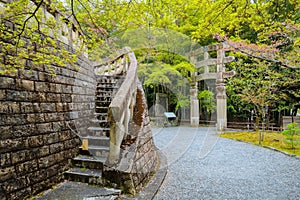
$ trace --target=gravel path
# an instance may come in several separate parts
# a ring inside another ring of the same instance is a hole
[[[255,200],[262,199],[295,200],[300,199],[300,159],[290,157],[274,151],[248,144],[227,139],[216,137],[214,128],[205,128],[173,127],[171,128],[159,128],[153,129],[153,133],[156,145],[159,149],[165,153],[168,159],[168,173],[163,184],[154,199],[157,200],[183,200],[218,199],[222,200],[229,199],[251,199]]]

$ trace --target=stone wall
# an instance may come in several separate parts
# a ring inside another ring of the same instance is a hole
[[[92,67],[86,58],[81,57],[77,62],[76,66],[63,67],[55,66],[34,66],[30,60],[26,60],[26,64],[23,69],[14,74],[0,76],[0,166],[0,199],[23,199],[46,189],[61,181],[63,177],[63,172],[69,167],[71,158],[77,154],[78,146],[80,142],[75,130],[85,130],[84,118],[88,117],[93,114],[94,110],[95,78]],[[56,76],[50,75],[54,69]]]
[[[158,156],[154,143],[151,128],[149,115],[144,92],[142,87],[140,83],[138,83],[136,99],[136,104],[134,110],[134,114],[132,119],[130,122],[129,132],[123,142],[121,148],[120,162],[118,164],[112,165],[107,164],[104,166],[103,177],[106,181],[106,185],[116,186],[120,187],[124,192],[129,194],[134,195],[139,191],[147,184],[151,177],[156,171],[159,163]]]
[[[146,183],[150,180],[151,176],[156,172],[156,168],[158,164],[158,157],[151,130],[150,119],[147,106],[146,101],[145,95],[141,84],[139,84],[137,90],[136,105],[135,110],[135,114],[133,118],[134,125],[138,128],[136,133],[133,132],[133,136],[137,134],[136,146],[137,145],[136,153],[133,160],[133,167],[132,171],[134,188],[138,191],[144,187]]]

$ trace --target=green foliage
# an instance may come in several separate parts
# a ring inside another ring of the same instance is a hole
[[[250,113],[251,110],[254,110],[256,115],[260,118],[258,122],[263,122],[268,111],[279,111],[286,109],[293,109],[300,105],[299,98],[300,90],[299,86],[300,82],[300,73],[297,73],[297,70],[289,69],[282,69],[271,63],[257,59],[251,59],[237,55],[237,62],[231,64],[229,70],[234,70],[238,73],[232,78],[227,80],[226,86],[228,97],[228,102],[230,111],[237,112],[244,110]]]
[[[191,73],[194,69],[192,65],[186,61],[186,59],[179,55],[174,54],[170,52],[154,50],[150,51],[146,49],[140,49],[135,51],[135,53],[140,63],[139,65],[138,74],[139,78],[145,87],[146,95],[154,101],[155,97],[148,93],[146,87],[151,88],[151,92],[155,95],[155,93],[164,93],[168,95],[169,100],[169,104],[176,112],[179,108],[188,107],[189,105],[189,96],[184,92],[184,88],[188,87]]]
[[[299,134],[299,131],[298,124],[294,122],[295,123],[291,123],[287,125],[287,130],[282,131],[282,133],[285,137],[285,142],[290,145],[293,150],[295,149],[295,145],[299,143],[295,138],[294,136]]]
[[[128,30],[143,30],[133,35],[138,40],[131,40],[129,45],[138,42],[141,36],[147,38],[148,34],[156,36],[149,38],[149,43],[158,40],[163,40],[169,44],[169,52],[174,46],[172,40],[178,41],[180,39],[174,36],[174,32],[184,34],[203,45],[205,45],[217,42],[214,38],[215,35],[225,36],[229,39],[236,42],[244,42],[236,44],[236,50],[245,52],[261,58],[292,66],[299,66],[298,58],[300,53],[299,46],[300,37],[299,30],[299,14],[298,9],[300,5],[299,1],[272,0],[270,1],[229,1],[225,0],[215,1],[204,0],[196,1],[175,0],[141,1],[96,1],[99,5],[94,8],[93,16],[98,19],[97,21],[101,27],[105,27],[109,35],[113,36]],[[132,38],[132,31],[129,31],[124,38]],[[247,51],[255,46],[251,44],[257,45],[257,48],[250,51]],[[172,34],[165,34],[172,31]]]
[[[187,105],[188,99],[181,89],[185,83],[180,80],[185,79],[192,82],[190,74],[195,70],[188,60],[188,53],[195,42],[206,45],[221,41],[225,41],[231,45],[232,54],[237,58],[237,62],[233,64],[228,64],[228,70],[237,70],[237,75],[227,81],[228,105],[229,111],[240,116],[243,110],[255,110],[262,120],[266,106],[273,110],[295,109],[300,107],[300,70],[281,67],[299,66],[300,46],[300,16],[299,12],[300,2],[295,0],[245,1],[175,0],[138,1],[116,0],[69,0],[63,1],[55,0],[53,1],[44,1],[50,11],[58,10],[67,16],[75,19],[80,23],[75,27],[84,34],[78,38],[84,41],[89,53],[89,59],[99,61],[103,57],[109,55],[122,46],[130,46],[134,49],[140,63],[139,75],[145,86],[164,91],[171,87],[180,100],[172,102],[177,107]],[[33,65],[44,66],[56,65],[61,66],[73,65],[76,61],[77,55],[84,50],[82,45],[77,47],[77,52],[70,53],[57,39],[62,36],[67,37],[69,33],[61,29],[66,26],[71,30],[74,26],[61,17],[59,22],[51,14],[45,19],[42,8],[38,4],[43,1],[17,0],[7,4],[0,4],[0,61],[0,74],[15,73],[18,69],[23,67],[26,60],[32,61]]]
[[[174,84],[172,80],[176,75],[176,70],[191,82],[189,73],[193,71],[193,66],[187,61],[179,60],[173,56],[187,54],[195,41],[203,45],[219,42],[214,36],[218,35],[227,38],[226,42],[231,41],[232,54],[237,58],[237,63],[227,65],[229,70],[237,70],[237,75],[227,81],[228,105],[229,111],[237,116],[241,116],[255,109],[255,114],[259,116],[261,122],[265,114],[266,106],[271,110],[281,111],[285,109],[293,109],[300,106],[300,75],[299,71],[281,67],[294,66],[299,66],[300,20],[298,9],[300,5],[299,1],[292,0],[286,1],[282,0],[260,1],[229,1],[225,0],[213,1],[206,0],[194,1],[177,0],[137,1],[82,1],[86,6],[88,13],[83,9],[76,11],[83,26],[92,35],[91,46],[94,54],[98,55],[96,46],[103,43],[97,39],[102,37],[104,29],[110,45],[115,43],[111,42],[116,39],[118,44],[115,46],[130,45],[135,51],[140,63],[139,75],[145,85],[153,88],[157,91],[162,90]],[[98,51],[108,51],[105,46]]]
[[[188,96],[186,95],[179,94],[177,95],[176,104],[175,111],[176,111],[180,108],[186,108],[190,106],[190,100]]]
[[[215,111],[216,109],[216,104],[214,96],[214,93],[208,90],[203,90],[198,93],[198,97],[200,105],[201,110],[202,109],[205,109],[208,114],[209,112],[209,114]]]
[[[60,40],[60,34],[66,24],[64,21],[56,20],[53,15],[49,13],[45,14],[43,8],[49,3],[42,1],[35,3],[28,0],[17,0],[10,3],[4,3],[0,9],[0,44],[1,48],[0,55],[1,60],[0,63],[0,74],[6,74],[15,73],[18,69],[22,69],[25,65],[26,60],[31,61],[32,65],[41,67],[45,65],[51,67],[51,65],[62,66],[74,65],[77,59],[76,51],[70,52]],[[48,11],[51,12],[51,8],[55,5],[59,8],[62,2],[57,1],[53,1]],[[82,47],[78,46],[78,50]]]
[[[232,49],[237,60],[237,64],[228,64],[228,70],[233,69],[237,71],[237,76],[227,81],[228,103],[229,111],[238,116],[245,115],[253,109],[262,122],[265,114],[266,106],[271,110],[293,109],[300,106],[299,71],[281,68],[281,66],[299,66],[299,26],[299,1],[245,1],[209,1],[205,0],[197,1],[170,0],[164,1],[131,1],[125,8],[127,13],[117,25],[120,31],[127,30],[122,37],[122,42],[127,43],[135,47],[162,49],[172,52],[180,46],[173,42],[177,40],[179,44],[185,44],[181,46],[187,53],[189,44],[193,44],[180,39],[174,32],[185,34],[192,40],[204,45],[218,42],[214,37],[215,35],[226,36],[228,40],[232,41]],[[148,58],[147,63],[154,62],[154,58]],[[161,79],[167,81],[166,76]]]

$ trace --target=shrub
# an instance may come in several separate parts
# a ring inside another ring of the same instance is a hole
[[[295,150],[295,146],[298,142],[299,143],[294,137],[294,135],[298,134],[299,132],[298,124],[296,123],[291,123],[287,125],[287,130],[285,130],[281,133],[285,136],[285,143],[289,144],[293,150]]]

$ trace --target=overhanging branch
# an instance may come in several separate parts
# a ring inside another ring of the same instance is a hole
[[[17,35],[18,39],[16,45],[16,52],[17,54],[18,50],[19,43],[21,39],[21,37],[24,32],[28,22],[31,18],[35,18],[36,19],[38,23],[38,28],[39,26],[39,22],[36,17],[36,14],[39,9],[42,5],[44,1],[45,0],[41,0],[37,5],[37,7],[35,9],[28,18],[27,17],[23,24],[21,30],[21,32]]]
[[[81,24],[78,19],[75,12],[74,5],[74,0],[71,0],[71,14],[74,18],[74,19],[79,27],[79,28],[83,34],[85,33],[83,29],[82,28]],[[94,26],[99,30],[101,30],[94,21],[89,11],[83,3],[79,0],[77,0],[83,8],[84,8],[88,15],[93,25]],[[103,32],[105,31],[100,31],[102,32],[102,36],[105,37],[106,37],[107,33]],[[84,35],[89,38],[91,37],[86,34]]]
[[[263,52],[262,50],[257,47],[257,49],[249,48],[242,48],[236,45],[233,44],[237,42],[233,42],[229,40],[228,40],[226,36],[223,37],[217,34],[215,37],[217,39],[221,42],[223,42],[227,45],[234,50],[244,54],[250,57],[251,57],[263,60],[270,62],[275,63],[284,67],[292,69],[300,69],[300,66],[292,66],[280,60],[270,57],[264,56],[261,54],[254,54],[257,52]],[[275,52],[274,48],[269,48],[268,50],[270,53]],[[254,46],[256,45],[251,45]]]
[[[215,20],[229,7],[234,1],[233,0],[231,1],[217,14],[213,19],[209,21],[209,24],[205,27],[207,28],[214,23]]]
[[[250,57],[256,58],[259,59],[264,60],[275,63],[287,68],[296,69],[300,69],[300,66],[291,66],[279,60],[270,58],[264,56],[256,55],[246,51],[247,50],[242,49],[231,44],[228,44],[227,42],[227,46],[228,45],[233,48],[233,49],[246,55]]]

